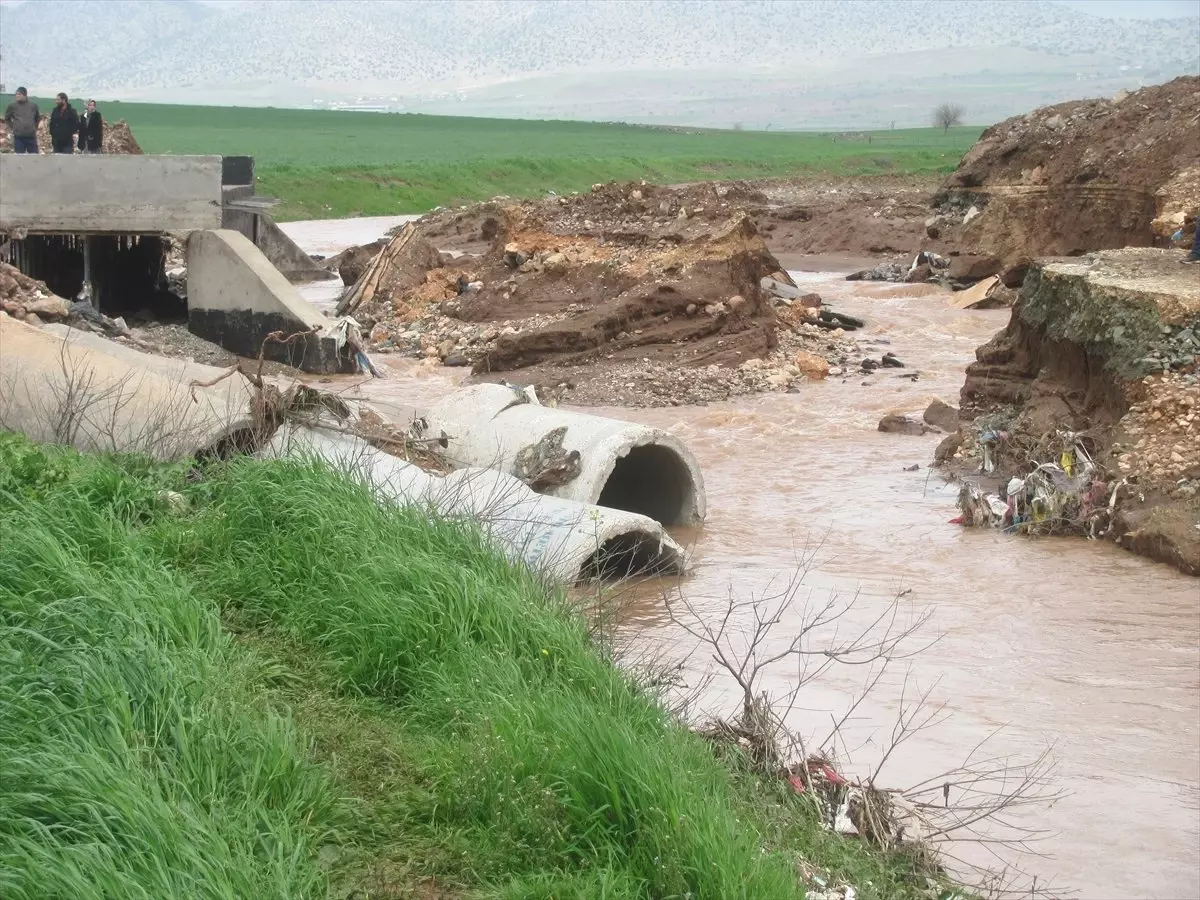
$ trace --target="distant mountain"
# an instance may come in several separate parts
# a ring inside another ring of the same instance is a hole
[[[398,96],[405,104],[502,104],[508,114],[522,115],[520,98],[496,87],[527,82],[531,90],[553,75],[579,85],[578,95],[548,105],[537,96],[525,96],[531,115],[571,115],[570,108],[603,105],[621,119],[621,98],[610,93],[626,73],[639,72],[635,88],[652,93],[656,72],[676,86],[661,96],[665,108],[679,105],[681,79],[694,72],[719,96],[712,79],[750,80],[749,99],[780,78],[795,92],[808,85],[822,91],[882,81],[894,92],[897,60],[905,61],[900,78],[939,78],[952,87],[955,75],[1029,73],[1044,79],[1171,77],[1200,67],[1200,22],[1189,20],[1108,20],[1038,0],[657,0],[408,0],[404,2],[261,0],[211,5],[189,0],[31,0],[0,6],[0,80],[49,93],[59,89],[120,98],[306,105],[314,98],[334,100],[368,96]]]

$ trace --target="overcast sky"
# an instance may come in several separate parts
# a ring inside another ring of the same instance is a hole
[[[1054,0],[1054,2],[1106,17],[1149,18],[1169,18],[1189,16],[1200,17],[1200,0]]]
[[[1200,0],[1049,0],[1052,2],[1071,7],[1100,16],[1128,18],[1170,18],[1187,16],[1200,17]],[[263,2],[263,0],[199,0],[211,6],[231,5],[249,2]],[[26,2],[36,2],[36,0],[0,0],[0,4],[15,5]]]

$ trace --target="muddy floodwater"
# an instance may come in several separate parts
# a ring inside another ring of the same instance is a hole
[[[1005,323],[1008,311],[954,311],[934,287],[848,283],[836,274],[795,272],[798,281],[843,311],[866,319],[864,356],[894,352],[909,368],[806,385],[796,393],[764,395],[701,407],[590,410],[670,429],[687,443],[703,467],[710,511],[704,526],[676,535],[691,550],[693,571],[680,588],[699,613],[715,618],[729,601],[774,594],[787,586],[804,558],[812,558],[791,611],[771,635],[776,646],[791,640],[806,604],[823,603],[832,593],[855,604],[842,622],[843,631],[873,622],[901,592],[904,614],[930,617],[922,635],[934,644],[893,670],[841,730],[838,752],[855,775],[872,771],[892,727],[903,681],[946,707],[942,721],[903,744],[890,758],[878,781],[900,788],[956,766],[986,739],[982,755],[1030,762],[1050,746],[1056,764],[1051,788],[1066,794],[1053,805],[1016,813],[1018,824],[1049,833],[1014,860],[1042,886],[1089,898],[1180,898],[1200,896],[1200,582],[1099,541],[1019,537],[953,526],[955,491],[927,468],[939,438],[879,434],[875,424],[888,411],[920,412],[934,397],[956,404],[964,369],[977,346]],[[659,591],[672,586],[647,582],[629,592],[621,625],[630,643],[688,662],[686,673],[694,683],[711,670],[710,658],[667,616]],[[389,377],[354,388],[397,416],[438,398],[460,381],[462,373],[382,356]],[[803,691],[791,722],[805,736],[822,736],[863,682],[865,670],[833,671]],[[716,678],[703,696],[702,709],[727,712],[740,701],[727,680]],[[774,669],[762,687],[776,696],[788,691],[795,673]],[[986,849],[965,844],[954,851],[972,863],[989,863]]]

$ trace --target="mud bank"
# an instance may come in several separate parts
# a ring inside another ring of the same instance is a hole
[[[1166,562],[1189,574],[1200,574],[1200,376],[1196,369],[1200,347],[1200,285],[1193,270],[1178,265],[1178,255],[1165,250],[1108,250],[1079,259],[1042,261],[1031,269],[1007,327],[978,350],[961,392],[962,417],[968,424],[939,448],[939,457],[960,473],[975,472],[1016,484],[1040,468],[1080,482],[1085,457],[1095,466],[1089,478],[1072,486],[1075,501],[1067,503],[1057,521],[1037,522],[1041,530],[1102,536],[1138,553]],[[1015,527],[1011,500],[997,524]]]
[[[340,272],[354,292],[344,306],[369,330],[372,349],[424,357],[447,366],[469,367],[477,380],[518,379],[536,385],[543,396],[569,395],[572,402],[673,405],[789,388],[800,379],[820,378],[858,352],[832,310],[822,310],[821,298],[798,291],[745,209],[767,201],[764,195],[739,185],[694,185],[670,189],[647,184],[608,184],[578,195],[517,203],[491,202],[460,211],[438,211],[405,228],[365,266],[362,253],[346,253]]]
[[[966,246],[982,247],[1011,265],[1033,258],[1131,246],[1153,246],[1182,226],[1190,235],[1196,207],[1183,208],[1198,194],[1196,134],[1200,116],[1200,77],[1188,76],[1131,93],[1123,92],[1111,98],[1076,101],[1045,107],[1003,121],[986,130],[935,198],[935,207],[944,220],[962,222],[959,239]],[[973,206],[977,214],[963,222]]]

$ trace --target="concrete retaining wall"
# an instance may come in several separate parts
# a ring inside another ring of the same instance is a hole
[[[557,428],[566,427],[561,449],[579,452],[580,473],[566,483],[543,490],[551,496],[638,513],[666,525],[692,524],[705,518],[706,505],[702,474],[691,452],[676,438],[661,429],[522,402],[519,393],[503,385],[483,384],[460,390],[428,411],[429,434],[443,430],[450,437],[446,455],[458,465],[491,468],[514,475],[518,454]]]
[[[31,233],[70,234],[115,232],[145,234],[220,227],[222,215],[221,158],[217,156],[73,155],[28,155],[0,154],[0,229],[22,228]]]
[[[312,335],[299,338],[289,344],[263,343],[269,334],[277,331],[287,335],[329,325],[329,321],[310,305],[252,242],[239,232],[224,229],[193,232],[186,241],[189,330],[243,357],[256,358],[262,348],[267,359],[283,362],[308,372],[333,373],[355,371],[348,355],[339,352],[333,339]]]
[[[335,279],[337,275],[319,265],[313,260],[286,234],[282,231],[272,216],[258,213],[254,239],[257,246],[290,282],[296,283]]]
[[[261,455],[316,457],[367,482],[382,501],[429,508],[444,516],[467,518],[479,524],[497,548],[509,558],[556,579],[572,581],[593,577],[619,577],[640,572],[681,573],[684,567],[684,552],[655,521],[640,515],[536,494],[515,478],[485,469],[463,469],[444,477],[433,476],[356,438],[297,426],[283,426]]]
[[[305,283],[313,281],[333,279],[337,276],[311,259],[278,225],[271,216],[265,213],[226,207],[223,211],[221,228],[237,231],[255,243],[276,268],[292,283]],[[253,184],[243,185],[225,185],[222,189],[225,202],[248,199],[256,196]]]

